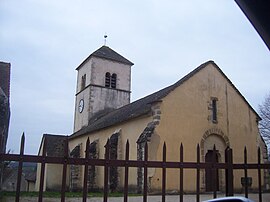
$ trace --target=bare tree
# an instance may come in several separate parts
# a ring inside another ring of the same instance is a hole
[[[259,126],[260,132],[265,141],[269,148],[270,144],[270,92],[266,97],[264,101],[260,106],[259,104],[259,114],[262,119],[259,124]]]

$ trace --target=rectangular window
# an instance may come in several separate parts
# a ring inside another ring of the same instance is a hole
[[[212,99],[212,121],[213,123],[217,123],[217,99]]]
[[[81,89],[82,91],[85,87],[86,83],[86,75],[85,73],[82,77],[81,82]]]

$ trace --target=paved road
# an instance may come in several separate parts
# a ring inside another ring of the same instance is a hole
[[[179,196],[173,195],[168,195],[170,196],[166,196],[166,202],[178,202],[179,200]],[[196,196],[194,195],[184,195],[184,202],[192,202],[196,201]],[[148,196],[148,202],[161,202],[161,196]],[[39,200],[36,198],[26,197],[22,197],[20,201],[21,202],[36,202]],[[122,202],[124,198],[120,197],[111,197],[107,199],[110,202]],[[128,201],[130,202],[134,202],[143,201],[143,199],[140,195],[140,197],[129,197]],[[58,198],[56,199],[50,198],[45,198],[44,197],[43,202],[58,202],[62,201]],[[96,198],[90,198],[86,201],[91,202],[102,202],[104,198],[100,198],[94,197]],[[201,195],[200,197],[200,201],[203,201],[208,199],[212,199],[214,197],[211,195]],[[83,200],[80,198],[68,198],[67,197],[66,202],[80,202]],[[270,193],[266,193],[268,194],[263,194],[263,202],[270,202]],[[256,202],[258,202],[258,195],[254,194],[249,194],[249,198],[255,201]],[[0,202],[13,202],[15,201],[13,197],[9,197],[8,199],[2,199],[2,201]],[[221,195],[217,197],[222,197],[222,195]]]

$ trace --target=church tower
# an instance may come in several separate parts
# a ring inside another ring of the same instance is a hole
[[[75,106],[74,127],[74,132],[75,132],[88,125],[94,119],[105,114],[114,109],[116,109],[130,103],[131,83],[131,66],[134,64],[107,46],[102,46],[85,59],[77,68],[77,82]]]

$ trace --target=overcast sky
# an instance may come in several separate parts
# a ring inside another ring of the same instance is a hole
[[[25,132],[26,138],[26,153],[37,154],[43,133],[70,135],[73,131],[73,124],[76,77],[76,67],[89,55],[104,44],[103,35],[107,33],[107,45],[131,61],[135,64],[132,68],[132,101],[152,93],[177,81],[201,64],[209,60],[214,60],[217,64],[235,85],[256,111],[270,89],[269,75],[270,71],[270,55],[268,49],[235,2],[231,0],[172,0],[168,1],[156,0],[130,0],[100,1],[82,0],[77,1],[59,0],[0,0],[0,61],[11,62],[11,117],[7,149],[16,154],[19,150],[20,135]]]

